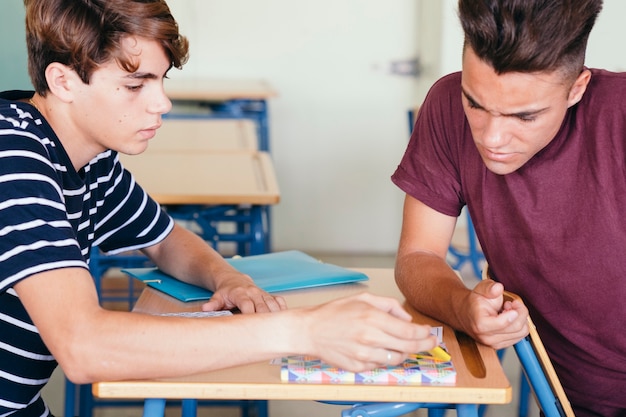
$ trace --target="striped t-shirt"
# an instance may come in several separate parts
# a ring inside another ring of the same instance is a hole
[[[19,281],[39,272],[66,267],[88,267],[91,246],[99,246],[102,250],[114,253],[146,247],[159,242],[172,230],[173,222],[161,209],[135,182],[131,174],[122,167],[115,151],[102,152],[77,172],[51,127],[33,106],[15,100],[32,96],[32,92],[12,92],[0,93],[0,416],[46,416],[50,414],[39,393],[57,364],[46,347],[12,287]]]

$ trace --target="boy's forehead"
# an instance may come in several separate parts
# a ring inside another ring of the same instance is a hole
[[[119,53],[137,69],[132,72],[128,72],[117,59],[116,65],[128,75],[137,73],[148,74],[153,74],[158,77],[163,77],[172,65],[162,45],[158,41],[140,37],[128,36],[122,39],[121,45],[122,49]]]
[[[538,73],[509,72],[498,75],[490,65],[469,53],[464,56],[464,60],[461,84],[463,95],[471,102],[474,107],[478,107],[495,114],[513,114],[535,112],[541,109],[549,108],[567,98],[567,87],[563,84],[561,75],[554,72]]]

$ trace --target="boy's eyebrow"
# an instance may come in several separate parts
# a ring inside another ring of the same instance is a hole
[[[509,117],[526,118],[534,116],[543,112],[549,108],[545,106],[545,108],[523,111],[512,113],[500,113],[500,115]],[[487,111],[484,107],[477,102],[462,86],[462,93],[474,108],[475,108]]]
[[[159,78],[156,74],[147,72],[135,72],[127,75],[126,78],[137,79],[157,79]]]
[[[473,107],[481,109],[485,109],[479,104],[478,104],[476,100],[462,87],[462,93],[470,103]]]

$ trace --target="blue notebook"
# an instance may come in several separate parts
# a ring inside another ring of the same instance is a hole
[[[294,250],[245,257],[226,259],[229,263],[239,271],[250,276],[259,287],[270,293],[296,289],[364,281],[369,280],[366,274],[327,263],[323,263],[312,257],[302,252]],[[184,302],[210,299],[213,293],[209,290],[179,281],[156,268],[130,268],[122,270],[131,276],[144,282],[149,286],[168,294]]]

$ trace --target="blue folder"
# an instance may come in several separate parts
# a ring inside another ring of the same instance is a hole
[[[250,276],[259,287],[270,293],[305,288],[363,281],[369,280],[366,274],[330,264],[321,262],[314,258],[300,251],[292,250],[251,256],[226,259],[237,270]],[[149,286],[168,294],[184,302],[210,299],[213,292],[204,288],[180,281],[164,273],[156,268],[131,268],[122,270],[131,276],[144,282]]]

